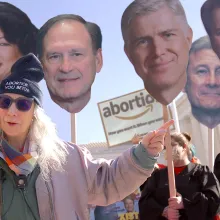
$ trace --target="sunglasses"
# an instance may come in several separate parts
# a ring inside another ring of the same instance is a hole
[[[9,96],[5,95],[0,95],[0,108],[5,109],[9,109],[13,102],[14,104],[15,102],[16,107],[19,111],[23,111],[24,112],[29,111],[31,107],[34,100],[30,98],[19,97],[19,98],[14,99]]]

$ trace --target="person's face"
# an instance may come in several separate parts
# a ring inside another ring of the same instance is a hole
[[[212,12],[212,18],[210,18],[211,20],[211,34],[209,36],[211,41],[212,47],[215,52],[218,56],[220,59],[220,8],[215,8]]]
[[[4,34],[2,30],[0,28],[0,81],[1,81],[9,75],[10,75],[11,69],[11,68],[13,65],[22,55],[19,50],[19,49],[16,45],[12,44],[11,44],[4,38]]]
[[[185,159],[183,158],[187,157],[186,148],[184,148],[181,146],[176,142],[174,141],[176,140],[171,139],[172,152],[172,156],[174,164],[180,162],[178,161]]]
[[[163,7],[157,11],[142,16],[138,16],[131,21],[130,27],[128,33],[128,44],[125,43],[125,51],[129,59],[133,65],[137,73],[143,80],[146,90],[150,92],[153,97],[152,90],[156,93],[160,89],[164,90],[175,85],[182,76],[183,80],[183,87],[185,86],[186,76],[185,72],[188,61],[188,55],[192,40],[192,30],[182,21],[180,17],[175,16],[173,12],[168,7]]]
[[[186,91],[189,100],[192,106],[199,108],[211,110],[216,110],[220,109],[220,61],[212,49],[204,49],[190,55],[188,70],[188,77],[185,91]]]
[[[100,48],[95,54],[93,50],[91,38],[87,30],[84,25],[76,21],[69,20],[65,20],[56,24],[49,30],[44,39],[43,44],[43,54],[42,61],[45,73],[45,79],[49,90],[53,94],[59,97],[63,100],[68,99],[78,98],[86,93],[90,92],[93,83],[95,78],[96,72],[100,72],[102,65],[102,53]]]
[[[10,107],[7,109],[0,108],[0,123],[2,131],[4,132],[7,137],[21,137],[26,136],[28,132],[34,116],[34,104],[32,101],[31,108],[27,111],[23,112],[23,111],[18,110],[15,103],[12,103]],[[27,98],[23,96],[16,94],[5,93],[4,95],[6,95],[12,98],[13,99],[22,98]],[[3,102],[8,104],[8,101]]]
[[[128,199],[126,199],[124,204],[125,208],[127,211],[128,212],[133,212],[134,210],[134,202],[132,200]]]

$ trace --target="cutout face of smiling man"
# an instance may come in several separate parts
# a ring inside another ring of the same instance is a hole
[[[91,87],[95,79],[96,73],[101,71],[102,65],[102,57],[101,42],[102,38],[100,29],[96,24],[87,22],[81,17],[74,15],[61,15],[49,20],[40,30],[38,41],[39,55],[43,65],[45,73],[45,78],[50,95],[53,101],[66,110],[71,113],[76,113],[82,110],[90,100],[91,92]]]
[[[122,33],[124,41],[124,49],[127,56],[134,67],[135,71],[140,77],[143,80],[145,88],[156,100],[165,105],[169,104],[180,93],[184,87],[186,82],[186,69],[188,61],[188,55],[192,40],[192,31],[187,22],[184,10],[181,4],[178,0],[167,1],[151,0],[139,0],[131,3],[125,11],[122,17]]]
[[[193,43],[190,52],[190,57],[187,72],[187,81],[185,91],[191,104],[193,116],[201,123],[205,125],[210,128],[216,127],[220,122],[220,60],[212,49],[212,47],[208,36],[200,38]]]

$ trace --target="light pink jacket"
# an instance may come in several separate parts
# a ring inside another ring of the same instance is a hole
[[[97,160],[93,159],[89,151],[85,148],[81,148],[73,144],[69,144],[69,153],[65,167],[65,172],[51,172],[51,182],[47,183],[42,179],[41,174],[36,181],[36,189],[40,215],[42,220],[89,220],[88,204],[93,204],[103,206],[110,204],[123,199],[138,188],[151,174],[153,170],[147,170],[142,168],[134,162],[131,153],[131,149],[128,150],[115,160],[113,161],[108,161],[103,159]]]

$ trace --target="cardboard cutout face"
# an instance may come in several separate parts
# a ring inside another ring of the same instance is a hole
[[[102,68],[102,53],[101,48],[94,48],[94,45],[98,44],[93,42],[89,31],[93,32],[87,25],[77,20],[71,19],[60,19],[59,21],[55,22],[46,29],[46,33],[43,37],[41,34],[38,35],[42,37],[37,40],[42,42],[42,55],[40,56],[45,74],[45,78],[50,95],[53,101],[66,110],[71,113],[76,113],[82,110],[86,106],[90,99],[91,93],[91,88],[97,74]],[[45,31],[45,25],[40,29],[40,33]],[[97,25],[93,27],[97,29]],[[54,19],[53,17],[50,21]]]
[[[38,29],[32,24],[28,16],[22,11],[18,8],[11,4],[6,2],[0,2],[0,82],[5,78],[10,75],[12,65],[20,58],[24,55],[31,53],[36,54],[36,37]]]
[[[212,47],[208,36],[200,38],[193,43],[190,52],[189,63],[187,71],[187,81],[185,91],[187,95],[192,108],[192,112],[195,118],[201,123],[205,125],[209,128],[213,128],[217,126],[220,122],[220,60],[212,49]]]
[[[146,90],[160,103],[166,105],[172,102],[185,86],[186,80],[186,69],[188,61],[188,55],[192,40],[192,31],[186,21],[184,16],[176,16],[172,10],[165,5],[154,11],[148,13],[144,12],[138,16],[133,16],[132,20],[128,20],[132,13],[129,8],[134,8],[131,10],[135,10],[135,7],[140,9],[141,5],[139,5],[138,1],[134,1],[126,10],[122,18],[122,30],[125,43],[125,52],[133,66],[136,72],[143,81]],[[147,9],[147,2],[146,5],[142,5],[142,10]]]
[[[22,56],[18,48],[19,47],[14,44],[10,44],[6,39],[4,32],[0,29],[0,60],[1,64],[0,73],[0,81],[1,81],[5,78],[10,75],[11,69],[11,68],[16,61]]]
[[[206,31],[210,38],[212,47],[216,54],[217,54],[218,58],[220,58],[220,1],[218,0],[208,0],[202,5],[201,10],[201,15],[202,21]]]

